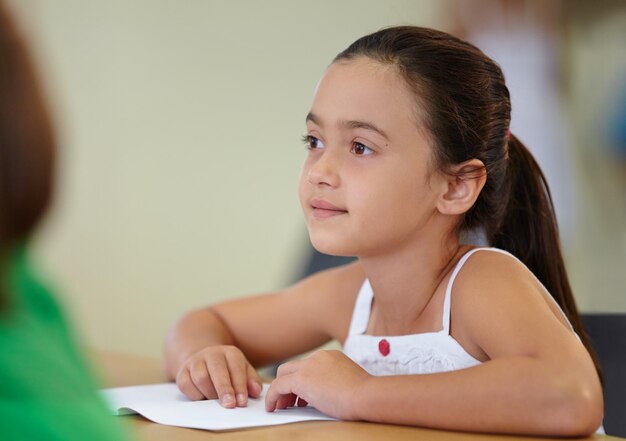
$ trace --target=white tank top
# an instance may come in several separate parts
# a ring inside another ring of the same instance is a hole
[[[473,367],[482,363],[470,355],[450,334],[450,311],[452,286],[460,270],[472,254],[479,251],[493,251],[508,255],[519,261],[515,256],[499,248],[473,248],[461,257],[455,268],[446,287],[442,319],[443,325],[441,331],[397,336],[374,336],[365,334],[369,322],[373,293],[370,282],[366,279],[358,293],[348,335],[343,347],[343,353],[371,374],[377,376],[439,373]],[[548,295],[565,319],[573,333],[580,339],[556,301]],[[605,434],[603,424],[596,430],[596,434]],[[543,287],[540,281],[535,277],[539,284]]]
[[[452,286],[460,270],[472,254],[480,250],[499,252],[516,258],[506,251],[495,248],[476,248],[466,253],[458,262],[446,287],[442,319],[442,327],[441,331],[397,336],[374,336],[365,334],[369,320],[373,297],[373,293],[369,280],[365,280],[357,297],[348,336],[343,347],[343,352],[372,375],[393,375],[438,373],[472,367],[482,363],[470,355],[450,334],[450,311]]]

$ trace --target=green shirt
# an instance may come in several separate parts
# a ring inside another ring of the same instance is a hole
[[[126,440],[117,420],[111,416],[96,391],[95,383],[78,351],[71,332],[58,305],[48,290],[36,280],[28,266],[25,247],[19,247],[10,257],[0,272],[2,282],[3,308],[0,312],[0,437],[4,440]]]

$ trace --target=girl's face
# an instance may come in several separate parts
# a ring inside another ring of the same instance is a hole
[[[425,129],[421,130],[414,94],[400,76],[391,68],[365,57],[338,62],[329,67],[317,86],[311,110],[307,118],[307,144],[309,151],[300,176],[299,194],[313,246],[322,253],[363,257],[387,252],[399,246],[408,245],[423,236],[437,214],[436,201],[442,182],[441,173],[433,171],[431,152]]]

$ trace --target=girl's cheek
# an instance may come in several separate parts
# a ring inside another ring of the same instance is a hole
[[[304,167],[299,178],[298,185],[298,192],[299,200],[304,210],[306,201],[309,196],[309,185],[307,178],[306,169],[305,171]]]

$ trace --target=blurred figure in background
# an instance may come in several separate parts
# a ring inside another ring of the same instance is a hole
[[[608,134],[608,138],[611,151],[611,155],[617,164],[622,186],[622,194],[624,203],[622,208],[626,210],[626,72],[623,79],[616,88],[616,101],[609,104],[607,114],[604,118],[609,121]]]
[[[54,135],[28,52],[9,16],[0,1],[0,432],[3,440],[119,440],[125,438],[116,420],[108,416],[106,408],[96,393],[94,383],[78,350],[72,334],[57,303],[46,287],[40,283],[30,269],[27,248],[28,238],[44,213],[51,199],[55,150]]]
[[[511,130],[530,148],[545,174],[551,189],[562,241],[567,251],[568,239],[576,230],[574,223],[577,217],[577,183],[574,175],[574,161],[565,121],[559,84],[561,53],[560,35],[561,1],[525,0],[465,0],[449,2],[452,33],[475,44],[499,64],[504,73],[513,101]]]

